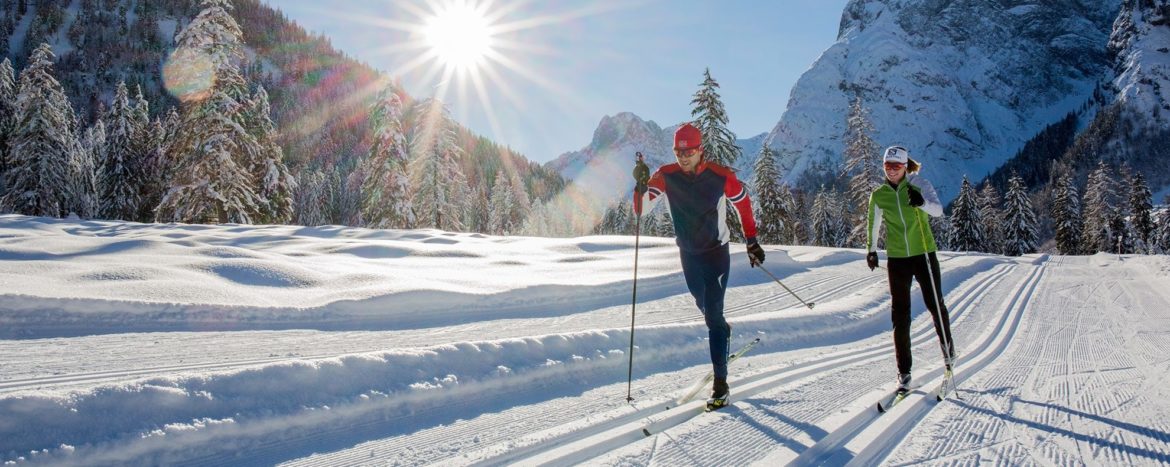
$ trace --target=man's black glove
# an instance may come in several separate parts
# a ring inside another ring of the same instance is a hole
[[[636,154],[637,159],[632,174],[636,183],[635,190],[640,195],[645,194],[648,188],[647,184],[650,177],[649,167],[644,163],[642,154],[638,151]]]
[[[879,266],[878,261],[878,256],[876,252],[869,252],[866,257],[866,261],[867,265],[871,271]]]
[[[919,207],[923,205],[925,201],[922,195],[919,190],[912,186],[908,186],[909,200],[909,205],[912,207]]]
[[[765,258],[765,253],[761,246],[756,241],[750,241],[747,245],[747,252],[750,264],[754,267],[763,263]]]

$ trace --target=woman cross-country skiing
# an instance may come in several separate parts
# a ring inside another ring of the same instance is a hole
[[[708,402],[708,410],[726,406],[728,399],[727,368],[730,334],[730,326],[724,318],[724,299],[730,266],[729,231],[726,221],[726,200],[731,202],[742,223],[749,261],[753,267],[764,262],[765,253],[756,240],[756,228],[749,197],[745,188],[730,169],[705,160],[699,130],[687,122],[675,132],[674,147],[677,162],[663,166],[650,176],[648,167],[639,159],[633,172],[636,183],[633,201],[635,214],[649,213],[653,205],[663,194],[667,197],[686,284],[704,318],[708,329],[710,350],[714,376],[712,395]]]
[[[867,227],[867,264],[871,271],[879,266],[876,245],[880,226],[885,225],[888,277],[892,303],[891,308],[894,340],[898,371],[898,390],[903,391],[909,390],[912,362],[910,330],[911,320],[911,279],[917,280],[922,292],[924,301],[931,314],[943,353],[946,370],[950,373],[955,355],[949,320],[949,314],[942,300],[941,280],[936,243],[930,228],[928,215],[937,217],[943,214],[942,206],[931,183],[917,174],[921,164],[909,158],[908,150],[900,146],[892,146],[885,150],[883,163],[886,181],[871,194],[868,205]]]

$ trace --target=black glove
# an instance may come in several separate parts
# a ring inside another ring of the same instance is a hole
[[[750,264],[754,269],[754,267],[763,263],[765,258],[765,253],[761,246],[756,241],[750,241],[747,245],[747,252]]]
[[[632,174],[636,183],[635,190],[639,195],[644,194],[647,190],[647,186],[650,176],[650,172],[648,166],[644,163],[642,154],[638,151],[636,154],[637,159]]]
[[[878,261],[878,256],[876,252],[869,252],[866,257],[866,261],[867,265],[871,271],[879,266]]]
[[[923,205],[925,201],[920,191],[912,186],[908,186],[909,200],[909,205],[912,207],[919,207]]]

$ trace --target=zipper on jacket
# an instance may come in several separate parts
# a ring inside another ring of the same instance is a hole
[[[903,224],[903,238],[905,246],[905,255],[910,256],[910,250],[908,235],[909,227],[905,219],[900,199],[899,189],[895,188],[895,199],[898,209],[899,215]],[[903,180],[903,184],[907,182],[907,180]]]

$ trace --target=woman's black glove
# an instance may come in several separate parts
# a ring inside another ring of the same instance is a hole
[[[908,187],[909,197],[909,205],[912,207],[919,207],[923,205],[925,201],[920,191],[912,186]]]
[[[648,167],[643,160],[643,156],[640,152],[636,152],[636,163],[632,173],[636,183],[635,190],[640,195],[645,193],[648,188],[647,184],[650,177],[650,172]]]
[[[871,271],[878,267],[879,267],[878,260],[878,256],[876,252],[869,252],[866,257],[866,261],[867,265]]]

